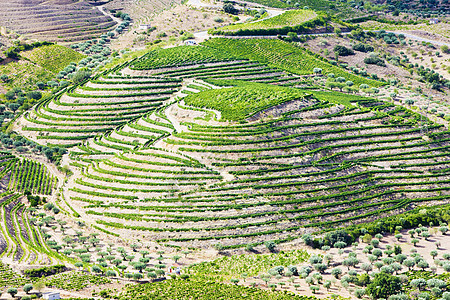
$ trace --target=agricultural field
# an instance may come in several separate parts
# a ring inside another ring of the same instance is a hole
[[[264,20],[247,23],[235,24],[219,28],[222,31],[230,31],[245,30],[266,29],[279,28],[287,26],[292,27],[299,25],[301,25],[306,22],[313,20],[317,17],[317,13],[311,10],[291,10],[283,13],[283,14]]]
[[[217,38],[206,41],[204,45],[218,50],[227,51],[236,56],[256,61],[291,72],[297,75],[302,75],[313,74],[314,68],[320,68],[324,74],[332,73],[338,76],[342,76],[358,85],[364,83],[375,87],[383,85],[383,83],[357,76],[329,63],[328,61],[324,61],[301,48],[278,40],[262,39],[242,39],[244,40],[235,39]]]
[[[1,206],[1,225],[0,229],[2,233],[1,241],[0,254],[2,261],[11,261],[27,263],[45,262],[48,259],[43,246],[42,232],[36,227],[37,221],[29,213],[30,209],[25,206],[26,202],[31,203],[34,201],[34,206],[38,205],[46,197],[50,195],[57,185],[57,181],[55,177],[50,174],[45,165],[24,159],[21,159],[7,152],[2,152],[1,159],[1,174],[2,178],[0,182],[2,190],[0,206]],[[24,197],[23,194],[28,195],[36,195],[31,197]]]
[[[221,120],[228,120],[237,121],[246,119],[257,112],[273,106],[277,105],[303,97],[304,93],[293,90],[288,88],[269,86],[262,84],[249,84],[238,87],[219,89],[213,89],[189,96],[184,100],[187,105],[191,106],[200,107],[217,110],[221,112]]]
[[[58,44],[13,42],[1,67],[10,68],[20,63],[34,67],[32,75],[24,66],[23,75],[0,76],[7,91],[1,97],[0,178],[0,297],[31,299],[57,288],[63,298],[156,299],[403,299],[448,300],[450,293],[449,230],[450,181],[449,82],[444,64],[448,59],[448,48],[407,38],[404,34],[366,31],[354,24],[373,18],[376,11],[396,9],[382,4],[326,1],[257,1],[253,4],[190,1],[179,6],[176,2],[128,1],[32,1],[26,4],[9,0],[14,7],[21,6],[21,16],[35,6],[41,22],[48,16],[54,21],[48,34],[66,23],[57,21],[67,12],[76,19],[88,11],[97,22],[81,26],[58,39],[74,42],[66,48]],[[309,28],[332,25],[334,34],[309,35]],[[387,25],[416,15],[402,9],[395,20],[380,18]],[[364,16],[345,23],[327,13],[335,12],[341,17]],[[76,14],[64,9],[54,12],[56,6],[80,10]],[[432,12],[421,21],[442,14]],[[256,36],[234,36],[248,31]],[[244,18],[259,19],[264,20],[249,23]],[[260,4],[286,9],[261,8]],[[0,11],[0,22],[7,16]]]
[[[113,28],[117,23],[109,16],[104,15],[100,10],[87,1],[49,1],[39,0],[26,2],[15,0],[3,1],[2,9],[0,11],[0,26],[7,28],[30,39],[34,39],[63,42],[73,42],[95,38]]]

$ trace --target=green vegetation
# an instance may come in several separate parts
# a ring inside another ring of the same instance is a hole
[[[305,94],[294,89],[263,84],[251,83],[240,86],[229,88],[207,90],[199,93],[190,95],[185,98],[186,105],[189,105],[217,110],[221,112],[221,118],[224,120],[230,120],[237,121],[245,119],[259,111],[292,100],[300,98]],[[222,81],[221,84],[226,86],[227,82]]]
[[[167,298],[185,300],[192,299],[204,300],[219,299],[241,300],[243,296],[247,299],[258,300],[292,300],[300,300],[317,299],[314,297],[299,296],[288,292],[270,291],[264,290],[257,288],[243,287],[245,286],[223,284],[211,281],[196,281],[195,279],[187,280],[178,279],[164,281],[160,283],[155,283],[130,286],[121,294],[121,298],[126,299],[147,299],[151,297],[154,299],[165,299]]]
[[[60,289],[78,291],[87,287],[94,286],[111,283],[111,279],[101,276],[82,272],[76,271],[69,272],[63,273],[42,279],[41,282],[46,286]]]
[[[55,266],[36,268],[38,269],[29,269],[24,271],[25,275],[29,277],[38,277],[38,278],[51,276],[52,275],[63,272],[67,269],[64,265],[55,265]]]
[[[267,19],[261,21],[246,23],[240,23],[222,27],[217,30],[213,30],[213,32],[217,32],[244,31],[246,35],[251,35],[256,33],[258,29],[274,29],[278,28],[287,27],[292,28],[303,24],[307,22],[311,23],[318,18],[318,14],[313,11],[309,10],[289,10],[280,15]],[[265,31],[261,31],[261,35],[265,33]],[[290,31],[297,31],[294,29],[290,29]]]
[[[166,48],[167,49],[158,48],[150,51],[140,59],[133,63],[132,68],[138,70],[168,66],[185,65],[197,63],[204,63],[228,60],[235,58],[227,52],[205,47],[179,46],[178,47]]]
[[[45,46],[42,46],[29,51],[23,52],[19,55],[51,72],[57,73],[63,69],[72,62],[76,63],[82,59],[86,56],[69,48],[63,46],[55,45],[49,45]]]
[[[0,287],[18,287],[28,282],[28,279],[14,272],[9,266],[4,264],[0,261]]]
[[[32,63],[25,61],[14,61],[7,64],[0,65],[0,75],[6,75],[10,77],[10,80],[2,84],[9,89],[16,87],[21,88],[25,86],[35,86],[39,82],[43,81],[44,82],[50,81],[54,76],[54,72],[50,71]],[[15,76],[11,76],[11,74],[15,74]]]
[[[77,291],[84,288],[113,282],[109,278],[120,276],[140,282],[143,278],[153,283],[130,286],[110,299],[141,299],[316,299],[287,293],[307,283],[312,293],[331,288],[332,281],[321,282],[325,276],[334,276],[357,297],[387,298],[405,287],[406,279],[400,277],[404,257],[400,245],[388,246],[381,233],[392,232],[398,241],[405,239],[403,229],[419,226],[421,230],[410,234],[412,244],[423,243],[438,231],[424,229],[422,225],[438,224],[442,235],[448,234],[448,213],[436,212],[434,207],[423,211],[422,205],[446,203],[450,188],[448,155],[450,131],[406,108],[383,100],[387,91],[378,88],[386,82],[351,73],[336,61],[329,61],[294,43],[287,43],[277,39],[209,39],[199,46],[152,49],[147,53],[98,72],[108,62],[109,50],[103,46],[107,38],[94,42],[76,44],[71,47],[87,54],[96,53],[66,67],[55,77],[70,80],[74,84],[63,89],[58,83],[41,82],[37,88],[54,87],[53,93],[21,116],[11,129],[19,128],[27,138],[18,138],[15,132],[0,135],[4,147],[44,154],[49,162],[57,162],[66,153],[68,166],[58,166],[69,178],[67,188],[48,198],[58,184],[45,165],[4,152],[1,156],[0,172],[6,191],[0,195],[1,236],[0,255],[19,263],[41,264],[50,260],[50,266],[25,272],[39,285]],[[319,11],[293,10],[270,20],[236,26],[253,30],[305,26],[309,21],[328,22]],[[6,120],[12,119],[16,111],[26,111],[25,99],[39,101],[43,95],[38,91],[25,92],[16,88],[5,95],[9,102],[3,109]],[[62,50],[60,60],[50,61],[45,56],[60,50],[55,46],[45,46],[28,53],[30,59],[45,68],[59,68],[74,59],[71,51]],[[284,251],[281,244],[297,240],[304,232],[306,245],[339,254],[337,267],[330,271],[332,255],[311,255],[301,250]],[[212,247],[220,254],[240,247],[249,253],[225,257],[188,266],[190,252]],[[365,43],[333,47],[338,56],[371,51],[368,38]],[[412,254],[405,268],[431,269],[428,262]],[[119,247],[104,237],[139,237],[130,246]],[[15,285],[27,283],[6,268],[0,273]],[[416,70],[429,84],[440,80],[432,71]],[[440,282],[431,281],[427,288],[436,296],[447,288],[434,289]],[[379,33],[386,43],[400,43],[401,38]],[[60,273],[65,269],[62,263],[72,263],[80,271]],[[304,1],[329,8],[340,3]],[[144,242],[149,240],[164,246],[155,251]],[[435,262],[436,268],[450,269],[447,261]],[[359,266],[361,251],[371,263]],[[423,288],[423,282],[410,281],[409,286]],[[106,298],[113,292],[103,290],[96,295]],[[440,261],[442,255],[436,250],[429,254]],[[165,246],[178,250],[164,255]],[[78,218],[75,223],[65,221],[66,216]],[[369,276],[375,267],[382,275]],[[69,226],[78,231],[64,235]],[[185,268],[167,273],[172,266]],[[342,250],[351,244],[355,252]],[[363,98],[361,91],[375,96]],[[90,228],[88,236],[83,232],[86,225]],[[360,240],[368,245],[361,250]],[[160,283],[167,274],[172,278]]]
[[[339,1],[317,0],[297,0],[293,1],[287,0],[253,0],[249,2],[256,3],[267,6],[277,8],[306,8],[311,9],[317,11],[322,11],[341,19],[345,19],[361,15],[361,13],[356,10],[351,8],[349,4],[352,4],[347,2]]]
[[[282,266],[297,265],[307,261],[309,255],[306,251],[300,250],[293,250],[280,253],[274,253],[258,255],[252,254],[245,254],[229,257],[225,256],[210,262],[205,262],[194,265],[190,268],[197,278],[210,278],[213,276],[216,280],[223,281],[227,281],[233,278],[239,277],[241,273],[246,273],[250,277],[256,276],[274,267],[282,265]]]
[[[359,85],[364,83],[376,87],[383,85],[383,83],[351,74],[346,71],[323,60],[317,55],[313,55],[309,52],[296,46],[279,40],[261,39],[237,39],[215,38],[204,42],[204,46],[210,47],[215,49],[229,52],[236,57],[240,57],[256,61],[300,75],[313,74],[315,68],[320,68],[324,74],[332,73],[337,76],[341,76]]]

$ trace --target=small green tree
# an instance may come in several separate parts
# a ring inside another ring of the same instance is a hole
[[[10,288],[7,290],[7,294],[8,292],[11,296],[12,297],[14,298],[18,291],[16,288]]]
[[[276,244],[272,241],[267,241],[264,243],[266,247],[270,252],[274,252],[276,247]]]
[[[24,292],[27,294],[33,289],[33,285],[31,284],[25,284],[23,288]]]
[[[102,273],[102,269],[98,266],[94,265],[93,267],[92,265],[92,271],[96,273]]]

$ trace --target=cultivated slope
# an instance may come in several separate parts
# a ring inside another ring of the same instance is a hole
[[[68,0],[55,0],[51,1],[37,0],[24,1],[22,0],[3,0],[0,9],[0,26],[10,29],[18,33],[27,35],[28,37],[46,41],[71,42],[88,39],[99,36],[117,24],[111,18],[106,16],[95,7],[85,0],[76,1]]]
[[[305,82],[303,77],[255,60],[246,60],[224,52],[218,53],[206,47],[179,47],[149,54],[136,62],[117,68],[40,105],[34,112],[26,117],[24,132],[41,141],[63,143],[83,142],[69,152],[75,173],[67,185],[65,192],[72,206],[82,217],[100,228],[134,239],[147,239],[189,247],[209,247],[219,242],[229,247],[238,247],[249,243],[258,244],[268,240],[287,241],[297,237],[304,232],[370,220],[387,215],[396,214],[420,204],[448,203],[450,186],[449,133],[443,127],[428,123],[428,133],[424,136],[420,116],[401,107],[375,99],[312,88],[304,89]],[[333,67],[331,68],[362,82],[367,80]],[[308,73],[309,65],[304,66],[299,62],[296,67],[299,73]]]

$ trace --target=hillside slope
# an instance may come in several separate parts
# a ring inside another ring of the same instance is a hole
[[[152,51],[142,58],[100,74],[85,84],[73,87],[65,93],[43,102],[19,121],[22,134],[38,142],[70,147],[70,164],[74,172],[64,190],[73,210],[98,228],[135,239],[143,239],[185,247],[208,248],[220,242],[227,247],[240,247],[272,240],[282,242],[294,239],[302,233],[367,221],[409,210],[419,204],[448,203],[450,184],[448,152],[450,134],[444,127],[427,121],[428,130],[425,136],[422,131],[423,122],[418,114],[388,102],[356,95],[324,90],[319,87],[302,88],[312,70],[306,55],[296,65],[296,73],[306,72],[305,77],[283,70],[283,62],[264,64],[272,56],[271,51],[261,52],[258,61],[239,58],[237,49],[233,54],[202,46],[194,47],[183,46]],[[379,83],[343,71],[342,76],[363,82]],[[339,71],[338,67],[324,64],[324,71]],[[217,39],[207,44],[218,46]]]
[[[5,27],[33,39],[60,42],[71,42],[90,39],[99,36],[117,24],[109,17],[105,15],[87,1],[55,0],[51,1],[37,0],[28,1],[16,0],[5,0],[0,7],[0,26]]]

